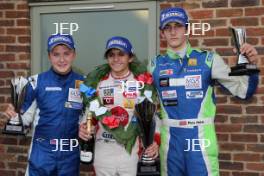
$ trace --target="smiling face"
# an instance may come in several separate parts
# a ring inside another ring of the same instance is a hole
[[[167,41],[168,48],[169,48],[176,51],[182,49],[186,44],[187,39],[187,35],[183,35],[185,34],[187,29],[185,27],[179,23],[171,22],[172,23],[168,23],[161,31],[161,34],[163,38]]]
[[[71,70],[72,63],[74,60],[76,56],[76,54],[74,50],[69,48],[65,45],[61,44],[54,47],[49,53],[49,59],[51,63],[52,67],[54,70],[56,72],[62,75],[64,75],[70,72]]]
[[[119,76],[117,77],[124,76],[127,72],[128,74],[129,68],[129,63],[132,62],[133,58],[128,54],[124,52],[119,49],[110,49],[106,54],[107,61],[111,69],[111,73],[115,76]]]

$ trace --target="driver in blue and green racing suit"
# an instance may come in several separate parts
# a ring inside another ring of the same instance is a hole
[[[214,119],[216,112],[216,104],[214,90],[213,88],[216,82],[226,89],[235,96],[242,99],[246,99],[252,96],[256,89],[258,84],[258,74],[253,74],[249,76],[229,76],[230,69],[219,55],[213,52],[192,48],[188,42],[187,29],[188,17],[184,9],[172,7],[162,11],[160,17],[160,26],[161,36],[166,40],[168,48],[166,54],[157,56],[149,64],[149,70],[153,75],[155,85],[158,91],[161,104],[161,110],[162,126],[160,127],[161,139],[160,155],[161,159],[161,171],[163,176],[167,175],[172,176],[203,176],[207,175],[214,176],[219,176],[218,151],[218,147],[214,124]],[[247,56],[250,63],[257,64],[257,52],[255,48],[246,43],[241,46],[241,53]]]

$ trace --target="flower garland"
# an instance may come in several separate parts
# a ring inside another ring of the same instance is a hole
[[[131,153],[133,147],[135,143],[136,139],[140,134],[140,130],[135,118],[133,117],[127,127],[126,130],[122,124],[121,126],[119,121],[112,113],[114,108],[110,111],[105,107],[103,105],[96,91],[99,82],[110,73],[111,69],[108,64],[104,64],[99,66],[94,70],[88,74],[83,84],[80,85],[80,90],[82,94],[84,106],[90,111],[92,112],[95,119],[101,122],[105,130],[111,133],[117,142],[124,145],[128,153]],[[153,80],[151,74],[147,72],[147,70],[145,66],[141,64],[138,60],[134,60],[129,64],[129,68],[132,73],[137,81],[141,81],[144,83],[144,87],[141,89],[139,89],[139,93],[138,100],[140,102],[147,98],[152,102],[156,102],[157,96],[156,91],[152,84]],[[122,109],[117,107],[116,111],[120,111]]]

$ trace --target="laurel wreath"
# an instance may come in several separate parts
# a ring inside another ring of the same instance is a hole
[[[127,127],[126,129],[121,125],[115,128],[111,128],[108,126],[102,123],[103,126],[105,130],[112,134],[115,139],[118,143],[123,144],[127,152],[131,154],[132,149],[135,143],[137,138],[140,134],[140,131],[138,123],[132,122],[130,122]],[[93,71],[89,73],[84,81],[84,85],[85,85],[92,88],[96,90],[97,87],[99,82],[104,78],[109,75],[109,74],[111,70],[110,66],[107,64],[102,64],[104,65],[97,66]],[[136,79],[145,75],[149,75],[151,76],[147,71],[146,67],[137,60],[135,58],[129,65],[130,70],[133,74]],[[101,108],[103,105],[99,97],[97,92],[90,96],[87,96],[83,91],[81,94],[83,98],[84,107],[90,107],[90,103],[96,99],[99,103]],[[157,96],[156,91],[153,85],[149,81],[147,82],[143,81],[144,83],[144,88],[140,89],[139,93],[141,97],[143,96],[144,98],[144,93],[147,89],[147,91],[152,91],[152,95],[151,98],[155,103]],[[101,122],[106,117],[108,117],[112,115],[110,111],[108,109],[104,114],[96,116],[93,112],[93,116],[97,120]]]

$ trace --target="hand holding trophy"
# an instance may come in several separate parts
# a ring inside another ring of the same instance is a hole
[[[24,102],[25,92],[26,89],[25,88],[28,82],[29,81],[25,78],[21,76],[20,77],[16,77],[12,79],[11,80],[11,102],[14,107],[15,112],[17,113],[16,116],[10,118],[6,124],[4,128],[3,133],[8,134],[25,135],[26,133],[25,129],[24,128],[20,111],[23,103]]]
[[[141,138],[143,142],[144,150],[153,143],[155,130],[155,121],[154,116],[156,112],[157,106],[146,98],[142,102],[135,105],[135,115],[137,118],[140,127],[141,133]],[[150,157],[146,155],[144,151],[138,165],[138,176],[150,175],[153,176],[159,176],[160,174],[160,170],[159,161]]]
[[[254,74],[259,72],[259,70],[255,64],[250,64],[247,57],[243,54],[241,54],[240,49],[242,45],[246,42],[246,36],[245,29],[241,28],[234,28],[230,27],[230,31],[232,34],[233,41],[235,45],[237,52],[238,58],[237,65],[233,67],[231,67],[231,71],[229,74],[229,76],[233,76],[248,75]]]

